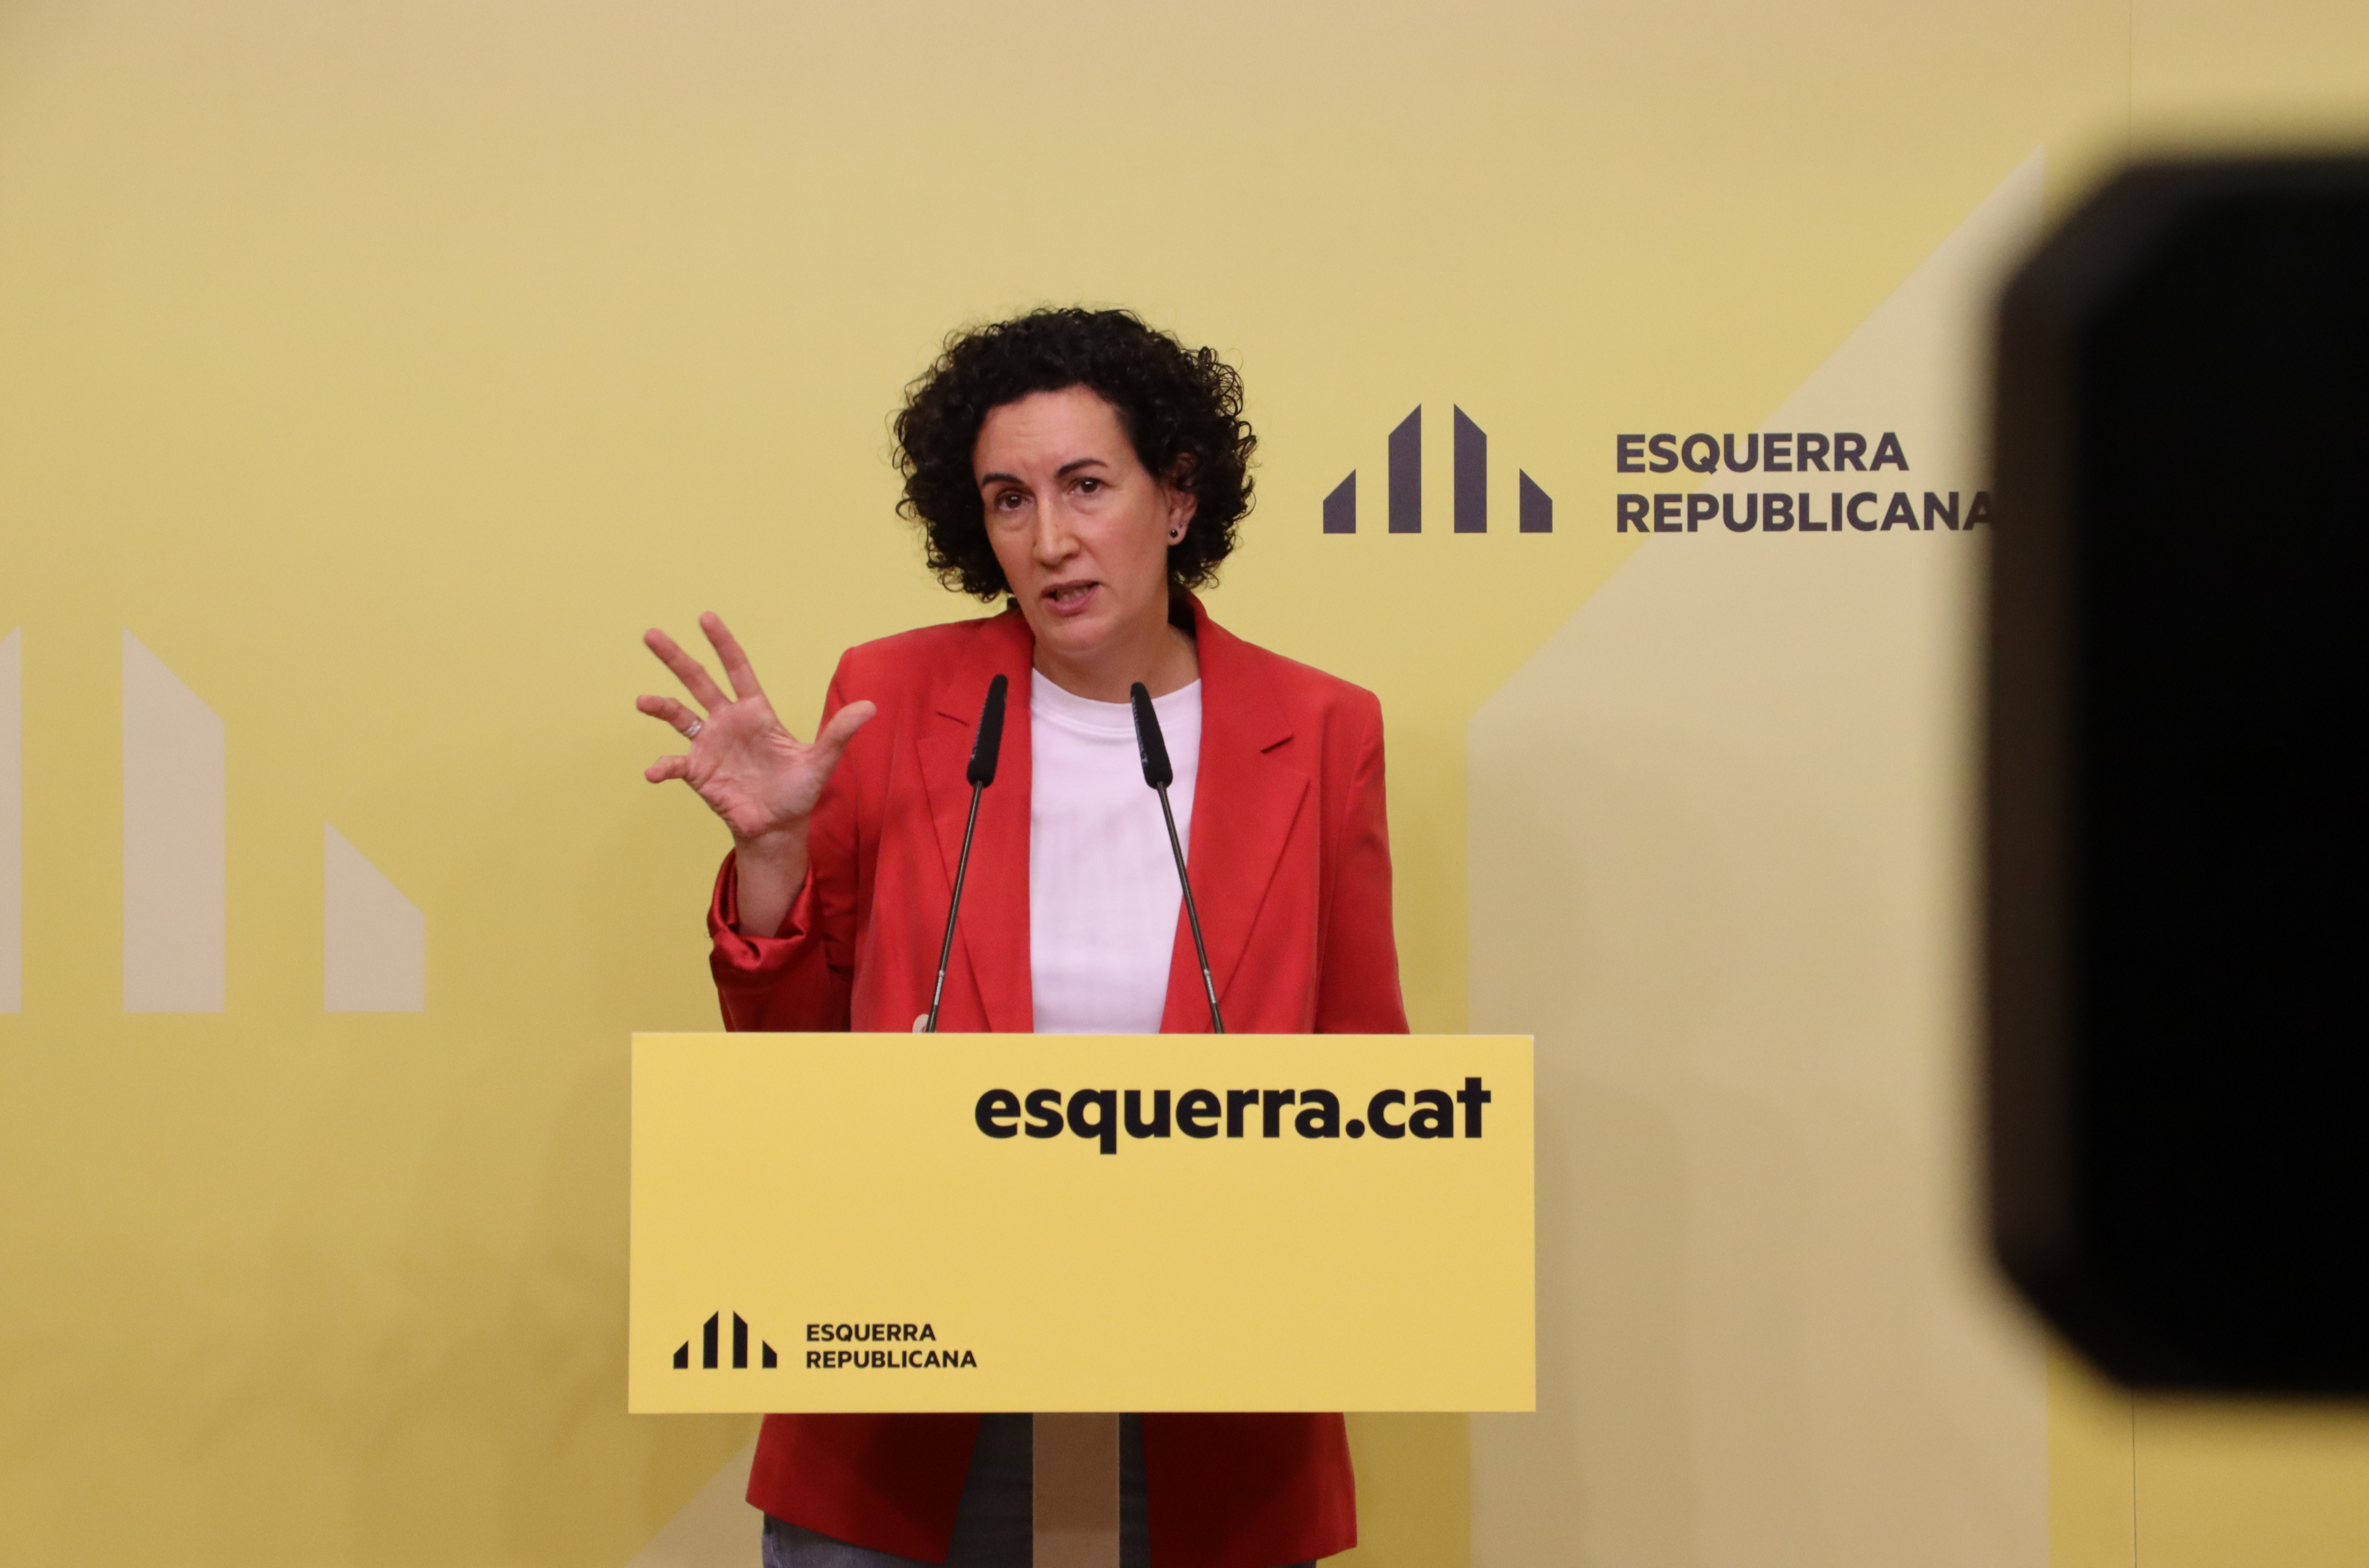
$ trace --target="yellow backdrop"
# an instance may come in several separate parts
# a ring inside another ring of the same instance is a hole
[[[1147,6],[603,0],[14,0],[0,11],[0,729],[21,733],[22,829],[0,853],[1,912],[21,893],[20,1006],[0,1023],[0,1534],[10,1562],[688,1563],[749,1421],[624,1413],[626,1034],[713,1027],[698,918],[721,837],[682,793],[638,782],[664,735],[629,707],[658,679],[636,636],[713,606],[735,622],[786,710],[807,713],[843,645],[969,609],[929,582],[890,507],[884,415],[950,325],[1044,302],[1127,303],[1240,364],[1264,444],[1260,508],[1211,609],[1243,635],[1376,688],[1387,707],[1402,951],[1417,1029],[1466,1027],[1469,954],[1514,954],[1488,1003],[1539,1012],[1541,1080],[1571,1074],[1573,1117],[1606,1081],[1715,1134],[1724,1082],[1656,1071],[1659,1017],[1602,1011],[1564,934],[1601,910],[1555,891],[1509,936],[1501,823],[1507,783],[1465,751],[1539,695],[1556,648],[1596,647],[1588,606],[1640,543],[1612,531],[1616,433],[1757,430],[2022,169],[2055,208],[2136,141],[2356,134],[2369,122],[2369,22],[2345,0],[2008,0]],[[1708,1277],[1628,1395],[1653,1424],[1599,1443],[1569,1407],[1475,1448],[1458,1416],[1356,1420],[1365,1562],[1859,1561],[1933,1531],[1986,1562],[2031,1549],[1951,1524],[1984,1494],[1941,1483],[1837,1523],[1785,1508],[1797,1436],[1838,1422],[1855,1446],[1921,1423],[1916,1386],[1802,1379],[1782,1336],[1752,1339],[1756,1280],[1865,1264],[1865,1242],[1759,1231],[1737,1212],[1753,1268]],[[2356,1561],[2369,1436],[2351,1419],[2139,1409],[2059,1368],[2047,1408],[2048,1541],[2063,1563]],[[1950,757],[1951,730],[1903,705],[1947,687],[1963,558],[1932,580],[1917,680],[1889,690],[1913,765]],[[1937,985],[1953,974],[1948,799],[1896,829],[1936,872],[1895,887]],[[1574,1295],[1585,1230],[1542,1249],[1542,1401],[1583,1328],[1653,1297]],[[1874,1093],[1869,1124],[1897,1143],[1928,1219],[1953,1190],[1946,1136]],[[1425,532],[1383,532],[1387,437],[1424,409]],[[1455,409],[1489,435],[1491,532],[1448,532]],[[1900,1105],[1934,1109],[1963,1032],[1918,1014]],[[2025,1510],[2042,1462],[2010,1420],[1969,1437]],[[1663,1223],[1661,1208],[1576,1209],[1575,1184],[1638,1164],[1545,1166],[1541,1210]],[[1647,713],[1687,696],[1662,645],[1621,671]],[[356,932],[423,935],[412,967],[349,973]],[[1980,1285],[1935,1242],[1925,1281],[1975,1322]],[[1696,865],[1651,863],[1626,882],[1679,908]],[[1692,1430],[1656,1389],[1768,1417]],[[1322,533],[1323,498],[1360,475],[1361,532]],[[1517,533],[1518,471],[1553,498],[1552,533]],[[1538,1489],[1631,1501],[1574,1529]],[[1830,1110],[1890,1071],[1881,1051],[1842,1062]],[[1714,1136],[1696,1156],[1714,1185],[1763,1167]],[[1797,741],[1743,727],[1722,742],[1781,770]],[[1866,951],[1803,983],[1856,996]]]

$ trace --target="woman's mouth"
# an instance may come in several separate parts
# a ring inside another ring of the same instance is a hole
[[[1045,603],[1057,614],[1072,615],[1082,612],[1088,605],[1098,584],[1092,581],[1055,584],[1045,590],[1042,597]]]

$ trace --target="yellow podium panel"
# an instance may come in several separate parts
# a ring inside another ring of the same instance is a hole
[[[1230,1411],[1529,1411],[1534,1402],[1531,1040],[1506,1036],[860,1035],[638,1035],[634,1041],[629,1408],[635,1412]]]

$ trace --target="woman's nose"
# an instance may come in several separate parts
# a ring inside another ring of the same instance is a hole
[[[1059,506],[1040,509],[1033,536],[1033,551],[1038,562],[1049,565],[1064,560],[1075,551],[1075,536]]]

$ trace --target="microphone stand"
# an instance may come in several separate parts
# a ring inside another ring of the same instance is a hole
[[[1226,1032],[1186,869],[1186,863],[1167,792],[1174,774],[1153,704],[1145,684],[1137,681],[1130,688],[1130,700],[1140,760],[1147,784],[1157,792],[1179,877],[1184,905],[1192,935],[1209,1007],[1213,1033],[1221,1035]]]
[[[935,1034],[946,979],[983,788],[993,782],[998,763],[1007,684],[1006,677],[1000,673],[990,680],[966,776],[972,789],[930,1007],[921,1032]]]

